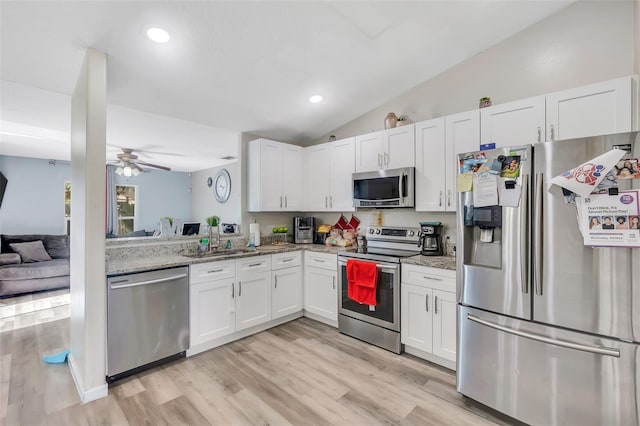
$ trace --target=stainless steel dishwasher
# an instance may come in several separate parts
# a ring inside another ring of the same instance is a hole
[[[188,266],[133,274],[108,277],[107,314],[107,382],[111,382],[162,363],[185,356],[189,343],[189,297]]]

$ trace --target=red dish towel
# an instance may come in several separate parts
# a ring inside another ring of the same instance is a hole
[[[369,305],[376,306],[377,269],[376,263],[363,261],[352,259],[348,259],[346,269],[348,285],[347,294],[349,298],[359,303]]]

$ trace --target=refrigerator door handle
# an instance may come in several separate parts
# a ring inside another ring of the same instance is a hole
[[[536,341],[576,350],[620,358],[620,351],[616,349],[612,348],[597,346],[586,345],[562,340],[558,340],[537,334],[514,329],[483,319],[471,314],[467,314],[467,319],[482,325],[504,332]]]
[[[523,204],[521,208],[521,229],[524,229],[524,237],[520,238],[521,243],[520,252],[521,260],[520,258],[521,270],[521,282],[522,292],[526,295],[529,291],[529,271],[528,252],[530,236],[530,227],[528,218],[529,216],[529,205],[528,176],[523,174],[522,179],[522,184]]]
[[[536,195],[534,217],[535,215],[534,232],[534,244],[535,248],[534,257],[534,271],[535,293],[538,295],[543,295],[542,282],[543,262],[542,257],[543,231],[542,226],[543,216],[543,199],[544,177],[543,173],[536,173]]]

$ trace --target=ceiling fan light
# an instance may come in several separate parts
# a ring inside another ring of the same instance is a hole
[[[134,167],[132,170],[133,177],[134,176],[138,176],[140,173],[140,171],[138,167]]]
[[[116,174],[120,176],[122,176],[124,172],[124,171],[122,167],[117,167],[115,171]]]
[[[132,168],[128,166],[125,166],[123,170],[123,173],[125,177],[131,177],[132,175]]]

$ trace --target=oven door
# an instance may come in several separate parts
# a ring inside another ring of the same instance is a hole
[[[351,317],[395,331],[400,331],[400,315],[399,308],[400,294],[399,290],[400,282],[400,264],[376,262],[378,271],[376,293],[376,305],[372,306],[361,304],[351,299],[347,296],[348,285],[346,271],[347,258],[339,256],[338,260],[339,272],[338,276],[340,292],[339,299],[339,313]]]

